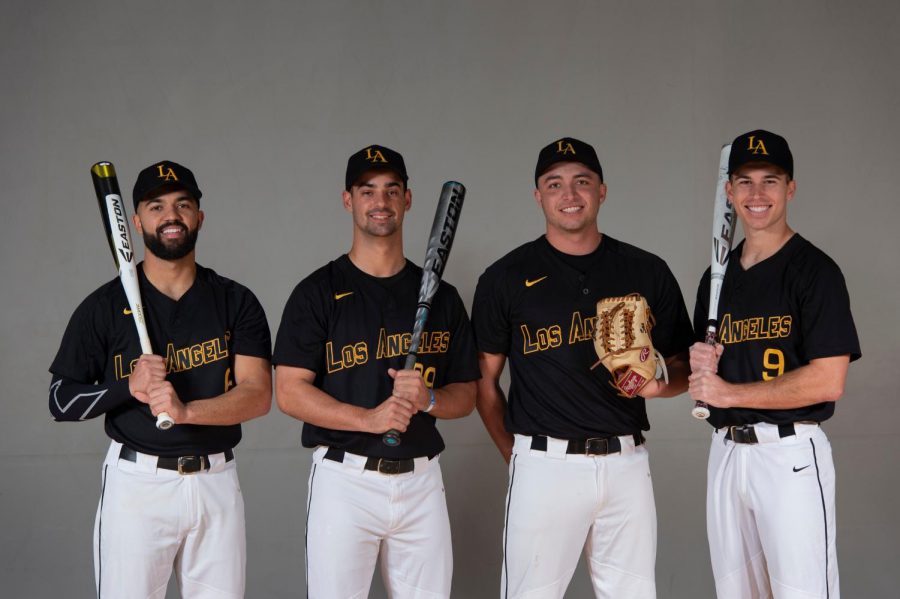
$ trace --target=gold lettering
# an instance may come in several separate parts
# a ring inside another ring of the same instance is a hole
[[[359,342],[354,345],[354,352],[355,364],[365,364],[368,360],[368,350],[366,342]]]
[[[176,359],[176,371],[188,370],[192,368],[190,357],[190,347],[177,349],[175,353]]]
[[[562,331],[560,326],[555,324],[548,327],[538,328],[532,333],[525,324],[521,324],[521,329],[523,333],[523,354],[532,353],[536,351],[545,351],[549,349],[559,347],[562,342]]]
[[[159,178],[162,178],[166,181],[178,181],[177,177],[173,170],[169,167],[164,173],[163,167],[165,166],[161,164],[157,166],[159,175]]]
[[[565,145],[563,140],[559,140],[557,143],[557,153],[564,154],[571,154],[575,155],[576,153],[571,143],[566,142]]]
[[[365,363],[368,359],[368,353],[367,344],[363,341],[343,346],[340,350],[336,360],[333,343],[329,341],[326,344],[326,366],[328,373],[333,373],[338,371]]]
[[[755,141],[755,136],[750,136],[747,150],[752,152],[755,155],[760,154],[768,156],[767,150],[762,139]]]
[[[325,352],[326,354],[326,362],[327,372],[330,373],[336,372],[344,368],[343,362],[337,362],[334,360],[333,347],[333,343],[329,341],[326,344]]]
[[[138,360],[134,359],[129,362],[129,370],[126,374],[124,371],[122,354],[116,354],[114,357],[114,371],[116,380],[122,380],[126,378],[129,378],[135,367]]]
[[[782,318],[781,325],[779,332],[781,337],[787,337],[790,335],[792,326],[792,316],[787,315]]]
[[[191,368],[193,368],[204,364],[203,353],[203,344],[198,344],[191,346],[190,350],[191,364]]]
[[[579,312],[575,311],[572,315],[572,320],[570,325],[569,344],[573,344],[579,342],[588,341],[593,339],[594,332],[596,325],[597,316],[585,317]]]
[[[401,355],[401,336],[398,334],[393,334],[388,337],[388,357],[393,357]]]
[[[719,342],[725,345],[757,340],[783,338],[788,337],[791,332],[791,323],[792,317],[788,315],[778,315],[765,317],[761,316],[738,320],[732,320],[731,315],[727,313],[721,319],[718,338]]]
[[[175,351],[173,343],[167,343],[166,358],[166,369],[167,373],[178,372],[176,368]]]
[[[374,153],[371,147],[366,149],[366,159],[373,163],[388,163],[380,150],[375,150]]]

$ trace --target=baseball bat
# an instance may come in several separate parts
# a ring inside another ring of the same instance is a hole
[[[720,294],[728,262],[735,230],[735,211],[726,194],[726,183],[728,179],[728,166],[731,144],[723,146],[720,154],[718,178],[716,191],[712,232],[712,247],[710,275],[710,288],[707,329],[704,342],[715,346],[718,326],[718,307]],[[708,406],[703,402],[697,400],[691,414],[698,419],[707,419],[710,414]]]
[[[119,278],[125,292],[139,337],[142,354],[153,354],[145,320],[144,309],[141,298],[133,248],[127,214],[121,195],[114,166],[109,162],[98,162],[91,167],[91,173],[104,227],[112,254],[119,274]],[[174,421],[165,411],[157,415],[156,427],[161,430],[167,430],[174,425]]]
[[[460,182],[448,181],[443,185],[437,207],[426,251],[414,325],[411,337],[409,352],[405,360],[404,369],[411,369],[415,367],[422,333],[430,311],[432,301],[437,290],[452,246],[466,192],[465,188]],[[393,447],[399,446],[401,442],[400,433],[396,430],[392,429],[383,434],[383,444]]]

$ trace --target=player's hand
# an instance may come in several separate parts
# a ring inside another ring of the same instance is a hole
[[[700,370],[692,373],[689,377],[689,386],[688,390],[692,399],[717,407],[722,408],[730,407],[731,388],[732,386],[716,374],[708,370]]]
[[[724,350],[724,346],[720,344],[716,344],[715,346],[700,342],[696,342],[689,349],[690,368],[692,373],[697,373],[703,371],[717,373],[718,362]]]
[[[411,402],[417,411],[421,411],[427,409],[430,403],[430,396],[420,373],[417,369],[399,370],[391,368],[387,370],[389,375],[394,381],[393,396],[405,399]]]
[[[368,410],[364,430],[366,432],[381,434],[393,429],[401,432],[405,432],[412,417],[417,411],[415,406],[408,400],[393,395],[375,408]]]
[[[144,403],[149,403],[149,388],[152,384],[160,382],[164,380],[166,375],[165,359],[161,356],[152,354],[143,354],[139,358],[129,378],[129,391],[132,396]]]
[[[186,408],[184,403],[180,399],[172,384],[168,380],[164,380],[151,384],[148,393],[149,399],[148,403],[153,416],[157,416],[164,411],[170,415],[176,424],[184,422],[186,418]]]

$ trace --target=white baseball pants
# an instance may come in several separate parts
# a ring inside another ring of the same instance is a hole
[[[631,436],[619,437],[623,451],[605,456],[565,454],[567,441],[549,438],[546,451],[531,450],[531,437],[516,435],[509,471],[501,592],[501,599],[562,599],[583,551],[597,598],[655,599],[656,513],[646,445],[636,446]]]
[[[314,452],[308,490],[306,554],[308,599],[362,599],[367,597],[376,563],[380,555],[382,577],[390,597],[397,599],[433,599],[450,597],[452,570],[452,554],[450,528],[439,459],[416,458],[413,472],[401,474],[384,474],[363,469],[367,457],[346,453],[342,463],[323,458],[328,448],[320,447]]]
[[[95,580],[99,599],[164,599],[169,577],[174,570],[181,595],[185,599],[233,599],[244,597],[246,560],[244,506],[234,461],[226,462],[223,453],[210,456],[210,469],[185,476],[171,470],[157,469],[155,456],[137,454],[137,462],[118,459],[122,444],[112,441],[103,466],[101,496],[95,522],[94,539]]]
[[[712,565],[718,597],[722,599],[808,599],[812,598],[839,599],[839,584],[835,536],[835,475],[830,444],[824,432],[816,424],[794,424],[796,435],[780,437],[777,425],[757,424],[754,428],[759,444],[740,444],[725,439],[726,428],[713,433],[708,465],[707,506],[707,529]]]

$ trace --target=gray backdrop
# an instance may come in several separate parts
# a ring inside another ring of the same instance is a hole
[[[469,186],[467,204],[446,275],[469,304],[478,274],[494,259],[543,232],[542,216],[532,199],[532,172],[539,147],[562,135],[575,135],[596,145],[607,176],[609,196],[600,213],[601,230],[666,257],[692,310],[697,281],[709,258],[708,239],[719,146],[745,130],[761,127],[785,134],[795,152],[798,195],[790,210],[790,223],[843,266],[865,357],[851,367],[844,398],[826,427],[834,446],[838,478],[838,536],[845,597],[896,596],[899,528],[894,497],[900,482],[894,460],[900,423],[894,390],[898,341],[897,196],[900,9],[896,2],[540,2],[65,2],[3,1],[0,31],[3,142],[0,157],[5,223],[0,260],[3,394],[0,445],[0,578],[7,597],[90,597],[93,591],[90,541],[105,439],[101,422],[54,424],[47,411],[48,368],[71,312],[87,294],[114,275],[87,171],[95,160],[114,160],[128,196],[138,169],[163,158],[184,162],[198,174],[207,215],[197,260],[255,290],[276,330],[287,295],[298,280],[349,248],[352,223],[339,204],[346,156],[369,143],[387,144],[405,153],[415,200],[406,225],[406,254],[420,262],[440,185],[455,178]],[[299,448],[299,423],[274,411],[248,424],[238,454],[248,522],[248,598],[303,596],[304,505],[310,452]],[[705,459],[710,428],[689,417],[689,400],[684,397],[650,401],[650,450],[659,516],[658,584],[660,597],[712,597],[713,591],[704,526]],[[450,446],[442,459],[454,532],[454,597],[493,597],[498,589],[506,470],[476,415],[440,426]],[[567,596],[587,597],[590,585],[581,567]],[[377,579],[372,596],[384,596]]]

